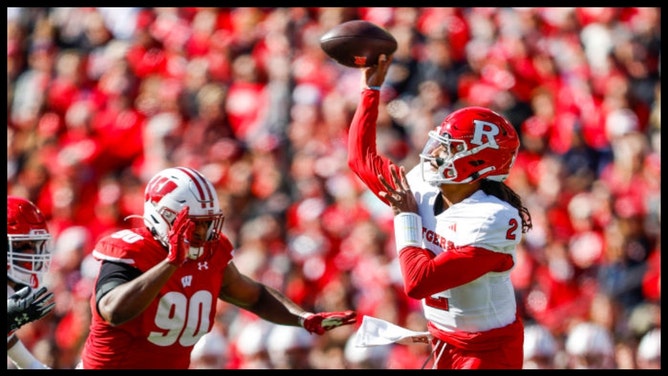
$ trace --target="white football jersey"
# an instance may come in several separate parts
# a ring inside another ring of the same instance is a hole
[[[416,198],[422,220],[422,247],[438,255],[451,249],[464,246],[473,246],[511,255],[515,262],[515,249],[522,237],[522,222],[518,210],[506,202],[479,190],[464,200],[450,207],[438,215],[434,215],[434,203],[441,191],[422,179],[419,165],[406,174],[409,184]],[[502,272],[490,272],[466,284],[439,292],[431,296],[431,301],[440,301],[445,302],[441,307],[427,306],[426,299],[422,300],[425,317],[441,330],[476,332],[502,327],[512,323],[516,318],[516,303],[514,291],[510,278],[510,270]]]

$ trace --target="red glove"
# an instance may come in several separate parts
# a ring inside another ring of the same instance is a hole
[[[189,218],[189,209],[186,205],[179,213],[173,223],[168,235],[169,246],[167,259],[170,264],[178,266],[182,265],[187,259],[189,245],[189,241],[192,237],[195,225]]]
[[[352,324],[356,322],[357,313],[353,311],[346,311],[344,312],[331,312],[309,313],[302,316],[301,325],[309,332],[321,335],[330,330],[339,326]]]

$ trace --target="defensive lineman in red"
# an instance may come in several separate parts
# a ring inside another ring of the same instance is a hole
[[[512,125],[500,115],[486,108],[468,107],[452,112],[429,134],[429,138],[420,155],[420,163],[408,172],[377,153],[375,129],[380,98],[380,90],[392,58],[381,54],[377,65],[363,69],[361,98],[349,131],[349,166],[379,198],[393,209],[396,245],[406,292],[411,298],[420,299],[432,338],[432,368],[445,369],[521,369],[523,360],[523,325],[518,314],[510,273],[515,261],[515,248],[531,225],[530,215],[518,195],[503,183],[514,161],[519,145],[519,139]]]
[[[92,321],[78,369],[185,369],[189,367],[191,351],[198,339],[211,330],[215,318],[216,299],[221,299],[253,313],[264,319],[277,324],[303,327],[311,333],[322,334],[333,328],[354,323],[356,319],[355,311],[310,313],[305,311],[278,291],[253,280],[239,272],[233,261],[233,246],[221,230],[224,218],[214,186],[195,169],[176,167],[161,171],[150,180],[145,191],[144,226],[116,232],[100,240],[92,253],[102,263],[91,302]]]

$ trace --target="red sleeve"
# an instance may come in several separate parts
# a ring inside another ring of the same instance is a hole
[[[404,288],[407,295],[415,299],[422,299],[435,293],[468,283],[489,272],[500,272],[510,269],[513,265],[512,255],[492,251],[478,247],[468,246],[441,253],[436,257],[429,251],[419,247],[407,247],[401,250],[399,257],[400,264],[404,281]]]
[[[380,182],[377,176],[381,174],[390,182],[392,181],[390,171],[391,161],[377,154],[376,143],[376,123],[378,116],[378,108],[380,97],[380,91],[367,89],[362,91],[361,96],[360,103],[355,112],[348,135],[348,165],[375,195],[380,199],[387,204],[386,200],[377,194],[381,191],[385,191],[384,186]]]

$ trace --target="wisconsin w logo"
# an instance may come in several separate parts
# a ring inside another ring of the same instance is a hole
[[[159,203],[166,194],[168,194],[178,187],[176,183],[170,180],[166,177],[160,177],[150,182],[146,190],[145,200],[151,200],[151,202],[155,204]]]
[[[188,275],[181,278],[181,282],[183,287],[188,287],[192,285],[192,275]]]

